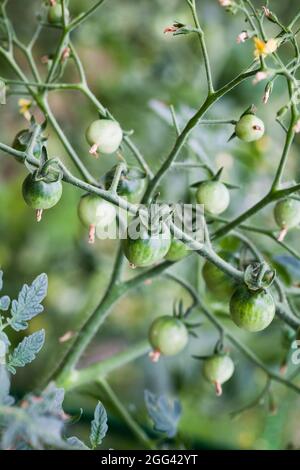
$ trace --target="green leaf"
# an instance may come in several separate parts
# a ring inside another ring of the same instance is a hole
[[[22,287],[17,300],[12,301],[11,313],[12,319],[11,317],[10,323],[11,327],[17,331],[23,330],[28,327],[27,321],[31,319],[43,311],[43,307],[41,304],[42,300],[46,297],[47,292],[48,282],[47,275],[43,273],[36,278],[33,282],[31,286],[29,286],[26,284]]]
[[[41,349],[44,343],[45,339],[45,332],[43,329],[37,332],[36,332],[31,335],[24,338],[18,345],[13,352],[9,357],[9,361],[7,365],[7,369],[14,374],[16,373],[16,367],[23,367],[27,364],[31,363],[35,358],[37,354]]]
[[[10,303],[10,298],[8,296],[4,296],[0,298],[0,310],[5,311],[9,309]]]
[[[2,290],[3,286],[3,271],[0,270],[0,290]]]
[[[166,433],[169,438],[171,438],[175,436],[177,432],[177,428],[179,420],[181,416],[181,411],[182,411],[180,402],[177,400],[171,401],[165,395],[157,396],[149,391],[145,389],[145,403],[149,414],[154,424],[154,430],[161,432]]]
[[[100,445],[106,434],[108,429],[107,422],[107,414],[105,409],[101,402],[98,402],[97,406],[96,406],[94,414],[94,418],[91,424],[90,441],[93,449]]]

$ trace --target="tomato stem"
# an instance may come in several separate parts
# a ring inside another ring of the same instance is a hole
[[[37,209],[36,212],[36,221],[39,222],[42,220],[43,209]]]
[[[95,240],[96,226],[93,224],[92,223],[89,227],[89,234],[88,243],[93,244],[94,244]]]
[[[223,392],[222,389],[221,383],[219,381],[215,381],[217,382],[214,382],[216,393],[217,396],[221,396]]]

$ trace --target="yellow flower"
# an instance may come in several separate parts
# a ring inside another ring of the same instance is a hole
[[[270,39],[266,42],[256,37],[254,37],[254,41],[255,47],[254,54],[256,58],[263,57],[267,55],[271,54],[277,50],[279,44],[279,40],[277,39],[272,38]]]
[[[18,101],[19,110],[20,114],[22,114],[25,118],[26,120],[30,121],[31,117],[29,110],[32,105],[32,101],[22,98]]]

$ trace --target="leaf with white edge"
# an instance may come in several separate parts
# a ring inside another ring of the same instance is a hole
[[[83,443],[85,442],[83,442],[75,436],[74,436],[67,438],[66,442],[75,450],[90,450],[90,448]]]
[[[3,271],[0,270],[0,290],[2,290],[3,286]]]
[[[41,303],[46,296],[47,292],[48,282],[47,275],[43,273],[36,278],[33,282],[31,286],[29,286],[26,284],[22,287],[17,300],[12,301],[11,313],[11,317],[10,323],[11,327],[17,331],[19,331],[27,328],[28,324],[27,321],[31,319],[43,311],[43,307]]]
[[[10,372],[14,374],[16,373],[16,367],[23,367],[27,364],[31,363],[35,358],[37,354],[41,349],[44,343],[45,339],[45,330],[41,330],[36,332],[31,335],[24,338],[18,345],[10,356],[8,362],[7,367]]]
[[[9,308],[10,304],[10,300],[9,296],[4,296],[0,298],[0,310],[5,311],[7,311]]]
[[[93,450],[102,443],[102,441],[106,435],[108,429],[107,420],[107,414],[105,409],[101,402],[98,402],[97,406],[96,406],[94,414],[94,418],[91,424],[90,440]]]
[[[182,410],[180,402],[177,400],[171,401],[165,395],[158,396],[154,394],[147,390],[145,390],[145,402],[149,415],[153,422],[155,431],[166,433],[169,438],[171,438],[175,436],[177,432],[177,428],[179,420],[181,416],[181,412]]]

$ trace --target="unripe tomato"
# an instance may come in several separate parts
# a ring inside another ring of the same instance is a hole
[[[278,239],[281,241],[283,240],[288,230],[295,227],[300,224],[300,201],[291,198],[287,198],[281,200],[277,202],[274,208],[274,217],[278,226],[281,228],[281,231]]]
[[[234,364],[231,358],[227,355],[216,354],[206,359],[205,360],[203,366],[203,374],[206,379],[210,382],[215,385],[216,393],[219,397],[222,393],[222,384],[228,381],[232,376],[234,372]]]
[[[259,139],[264,135],[265,127],[263,121],[256,116],[252,114],[244,114],[239,120],[236,124],[235,129],[235,133],[238,138],[246,142],[250,142],[255,141]]]
[[[185,244],[180,240],[176,239],[172,236],[170,247],[165,257],[166,260],[174,262],[178,261],[184,258],[190,254],[192,252],[188,248],[186,244]]]
[[[116,210],[114,206],[110,203],[104,200],[100,197],[96,195],[92,194],[86,194],[81,197],[79,202],[78,209],[78,215],[83,225],[89,228],[89,243],[94,243],[95,239],[95,232],[97,226],[105,227],[111,224],[114,220],[116,216]]]
[[[98,151],[104,154],[110,154],[115,152],[119,147],[122,141],[123,133],[121,128],[118,122],[112,120],[106,119],[100,119],[91,123],[86,132],[86,138],[88,142],[91,146],[90,153],[96,156]]]
[[[196,197],[197,203],[204,205],[204,210],[212,215],[216,215],[220,214],[226,210],[229,204],[230,200],[230,196],[229,191],[226,186],[222,183],[218,181],[206,181],[201,183],[196,192]]]
[[[36,173],[32,174],[29,174],[25,179],[22,186],[22,191],[23,197],[26,203],[31,207],[36,210],[37,221],[41,220],[43,210],[48,209],[56,205],[60,199],[62,194],[62,184],[60,180],[53,182],[48,182],[44,180],[37,177]]]
[[[141,229],[141,233],[137,235],[136,239],[130,236],[130,225],[127,232],[127,238],[123,240],[123,247],[124,253],[129,262],[132,267],[145,267],[150,266],[159,261],[166,255],[170,247],[171,241],[171,236],[168,228],[164,227],[160,233],[156,234],[149,234],[147,230]]]
[[[155,363],[159,359],[160,355],[172,356],[177,354],[184,349],[188,341],[188,332],[186,327],[180,319],[169,316],[161,316],[154,320],[149,331],[149,341],[153,349],[152,353],[150,356]]]
[[[62,23],[63,15],[63,11],[62,6],[60,3],[56,3],[55,5],[49,7],[48,14],[48,22],[52,24],[57,24]],[[65,10],[65,18],[67,22],[69,19],[69,11],[66,7]]]
[[[269,326],[273,319],[275,314],[275,304],[271,294],[263,290],[251,291],[245,286],[241,285],[236,289],[231,298],[230,303],[230,313],[232,319],[236,325],[250,332],[257,332],[262,330]]]
[[[234,290],[235,285],[232,279],[228,277],[225,273],[212,263],[208,261],[205,261],[202,271],[202,275],[208,290],[213,296],[217,300],[227,300],[232,294]],[[221,251],[218,255],[226,261],[232,261],[233,256],[229,253]]]
[[[13,142],[12,147],[16,150],[23,152],[25,151],[27,147],[26,145],[21,143],[20,140],[22,137],[23,136],[28,133],[28,130],[21,130],[21,131],[17,133],[15,137]],[[38,159],[40,157],[41,151],[41,144],[38,142],[36,142],[33,149],[33,156]]]
[[[122,197],[126,198],[129,202],[133,203],[138,201],[143,193],[145,187],[146,177],[145,173],[136,167],[130,167],[123,171],[117,188],[117,194]],[[112,183],[115,171],[115,167],[104,175],[104,184],[107,191]]]

